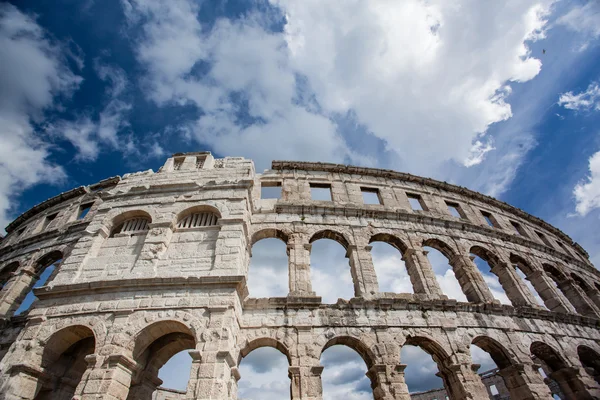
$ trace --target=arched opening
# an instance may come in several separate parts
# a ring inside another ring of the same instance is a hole
[[[291,393],[290,381],[288,373],[288,368],[290,365],[290,357],[286,347],[273,339],[266,338],[255,340],[249,343],[240,353],[239,369],[240,379],[238,382],[238,398],[248,400],[277,399],[291,399]]]
[[[19,262],[15,261],[15,262],[10,263],[3,268],[0,272],[0,290],[2,290],[10,280],[18,268],[19,266]]]
[[[370,241],[372,259],[377,277],[380,292],[407,293],[414,293],[413,287],[403,258],[403,253],[407,247],[397,238],[391,235],[385,234],[379,234],[372,237]]]
[[[33,281],[30,289],[21,302],[19,306],[14,313],[15,316],[20,315],[30,310],[34,302],[38,298],[33,294],[33,289],[45,285],[51,278],[62,261],[63,256],[60,251],[54,251],[40,258],[36,263],[36,276]]]
[[[348,242],[341,234],[331,231],[321,231],[314,235],[308,242],[312,244],[310,258],[312,287],[317,296],[321,296],[323,303],[331,304],[336,303],[339,298],[347,300],[355,296],[354,284],[348,259],[346,256],[348,246]]]
[[[529,277],[533,274],[533,270],[529,264],[522,258],[511,253],[510,260],[511,263],[518,275],[522,280],[536,301],[538,305],[545,307],[547,309],[549,309],[538,292],[543,291],[544,288],[540,286],[539,282],[537,283],[539,290],[535,286]]]
[[[423,248],[427,253],[427,257],[432,267],[433,271],[443,293],[449,298],[464,302],[468,301],[456,276],[452,266],[450,264],[450,260],[453,256],[452,251],[443,242],[436,240],[428,240],[423,243]]]
[[[217,209],[211,206],[205,205],[198,205],[184,210],[177,215],[177,221],[176,226],[177,230],[196,228],[215,226],[217,225],[221,216]]]
[[[550,277],[553,284],[555,288],[558,292],[562,293],[565,299],[567,300],[566,303],[569,308],[571,312],[576,312],[576,309],[574,305],[568,295],[568,293],[565,293],[561,287],[560,287],[559,283],[564,282],[566,278],[563,273],[559,271],[556,267],[548,264],[544,264],[543,267],[545,273]]]
[[[577,349],[578,356],[581,363],[585,369],[588,374],[600,385],[600,354],[589,347],[588,346],[580,345]]]
[[[441,372],[439,366],[449,357],[440,346],[428,338],[410,336],[400,350],[400,359],[401,363],[406,365],[405,371],[405,379],[408,390],[412,397],[419,394],[424,398],[433,398],[444,399],[451,396],[447,378]]]
[[[497,268],[501,266],[497,257],[487,250],[478,246],[471,247],[470,253],[474,263],[479,271],[495,299],[499,300],[503,304],[513,305],[508,296],[497,275],[492,270],[493,265]]]
[[[551,347],[545,343],[541,342],[533,342],[529,348],[533,356],[542,363],[542,368],[549,379],[546,381],[550,384],[553,379],[558,385],[565,398],[571,399],[592,399],[584,385],[577,376],[575,370],[569,367],[561,356]]]
[[[85,326],[78,325],[64,328],[54,333],[46,343],[42,356],[42,367],[50,378],[43,385],[34,400],[71,400],[80,381],[87,367],[85,357],[95,352],[95,338],[91,329]]]
[[[506,370],[512,363],[509,353],[499,342],[486,336],[477,336],[472,342],[470,349],[472,359],[474,364],[480,365],[478,372],[487,391],[491,399],[500,398],[517,398],[524,394],[519,390],[521,386],[526,385],[522,377],[520,377],[516,369]],[[510,371],[507,375],[506,371]]]
[[[367,372],[373,364],[372,357],[364,344],[356,339],[349,337],[336,337],[331,340],[324,346],[320,360],[323,370],[321,377],[323,392],[323,400],[354,399],[373,398],[373,389],[377,386],[376,377],[367,377]]]
[[[289,282],[288,261],[287,246],[288,238],[283,232],[276,230],[268,230],[268,232],[261,231],[254,235],[252,242],[251,256],[248,274],[248,284],[249,296],[254,298],[275,297],[284,297],[288,295],[289,291],[288,282]]]
[[[596,292],[593,287],[589,284],[580,276],[574,273],[571,273],[571,277],[574,283],[581,289],[583,294],[590,302],[594,304],[598,307],[600,307],[600,296]]]
[[[128,400],[153,400],[153,394],[158,390],[162,395],[169,392],[184,396],[187,386],[187,380],[190,376],[191,362],[182,352],[196,348],[193,332],[185,325],[177,321],[161,321],[149,325],[136,335],[133,350],[133,359],[140,365],[140,369],[132,377]],[[167,386],[177,386],[163,389],[164,382],[159,376],[159,370],[161,376],[167,378]],[[172,358],[176,359],[167,364]]]

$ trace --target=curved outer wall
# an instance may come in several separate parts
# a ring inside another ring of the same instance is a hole
[[[161,383],[156,372],[173,354],[189,348],[193,361],[186,399],[237,399],[238,365],[242,358],[258,347],[273,346],[288,358],[292,400],[322,399],[320,355],[328,347],[339,344],[350,346],[365,359],[375,399],[409,399],[399,350],[406,344],[420,346],[434,357],[450,399],[489,398],[470,356],[469,345],[476,344],[493,355],[512,399],[548,399],[551,391],[537,369],[541,366],[569,400],[600,398],[597,361],[600,350],[600,275],[582,248],[557,229],[509,205],[467,189],[398,172],[329,164],[276,161],[266,173],[256,175],[252,161],[234,156],[215,160],[209,152],[173,155],[157,173],[149,171],[130,174],[66,192],[31,209],[7,227],[8,234],[0,243],[0,309],[2,334],[0,340],[0,399],[149,399]],[[310,244],[321,237],[335,240],[344,245],[354,283],[355,298],[332,305],[323,304],[313,291],[310,279]],[[286,242],[289,261],[289,296],[280,298],[250,299],[246,284],[252,244],[270,236]],[[370,251],[372,241],[386,241],[401,251],[415,294],[380,293]],[[441,292],[423,246],[435,247],[446,255],[469,302],[450,300]],[[492,295],[470,256],[472,252],[487,260],[513,305],[501,305]],[[27,313],[13,315],[45,266],[58,259],[62,260],[45,285],[34,290],[38,299]],[[311,201],[311,186],[329,187],[333,201]],[[519,266],[545,302],[540,307],[514,269]],[[282,199],[260,199],[261,186],[282,186]],[[364,205],[363,190],[377,193],[381,205]],[[419,198],[424,210],[413,212],[408,198]],[[447,205],[456,207],[461,217],[451,216]]]

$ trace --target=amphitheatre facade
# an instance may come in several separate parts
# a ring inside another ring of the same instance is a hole
[[[551,399],[550,383],[556,384],[563,399],[600,399],[600,272],[590,263],[587,252],[556,228],[508,204],[461,187],[394,171],[321,163],[274,161],[270,170],[258,175],[251,160],[235,157],[216,159],[208,152],[174,154],[159,171],[132,173],[68,191],[37,205],[11,223],[0,245],[0,399],[75,399],[150,400],[161,384],[157,371],[176,353],[188,349],[193,361],[185,399],[237,399],[238,363],[256,348],[267,346],[280,350],[289,362],[290,391],[292,400],[320,400],[322,395],[320,355],[332,345],[346,345],[357,351],[365,361],[375,400],[409,399],[400,352],[403,345],[418,345],[434,358],[449,399],[485,399],[491,397],[468,350],[473,343],[491,355],[511,399]],[[311,244],[320,239],[333,239],[345,247],[355,291],[353,299],[325,305],[312,289],[310,269]],[[264,238],[278,238],[287,244],[290,293],[285,297],[255,299],[248,296],[247,282],[252,246]],[[381,292],[370,252],[372,242],[386,241],[401,252],[413,289],[413,294]],[[424,247],[434,247],[446,256],[468,302],[449,299],[439,287]],[[513,305],[499,304],[473,262],[474,254],[486,260]],[[261,187],[281,187],[280,199],[261,199]],[[311,189],[328,189],[331,201],[311,199]],[[541,306],[517,271],[522,271],[543,302]],[[363,193],[375,195],[379,204],[363,204]],[[30,306],[33,293],[38,299]]]

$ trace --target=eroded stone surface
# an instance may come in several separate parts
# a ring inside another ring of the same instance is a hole
[[[551,391],[537,369],[543,368],[567,399],[600,398],[597,380],[600,373],[600,274],[589,261],[586,252],[563,233],[540,220],[497,200],[445,183],[396,172],[320,163],[273,162],[273,169],[256,175],[252,161],[237,157],[214,159],[210,153],[185,153],[169,158],[159,172],[145,171],[69,191],[35,207],[9,225],[7,237],[0,243],[0,277],[4,285],[0,295],[1,334],[0,341],[0,399],[150,399],[161,384],[157,371],[175,353],[189,348],[193,361],[188,389],[183,399],[236,399],[239,361],[257,347],[274,346],[288,357],[292,399],[315,400],[322,398],[320,354],[331,345],[348,345],[365,359],[375,399],[409,399],[400,352],[404,344],[420,346],[434,357],[450,399],[480,399],[489,397],[469,354],[472,342],[492,354],[507,391],[513,399],[548,399]],[[324,237],[343,244],[354,282],[355,298],[332,305],[323,305],[310,284],[310,244]],[[252,244],[270,236],[287,243],[290,281],[287,298],[249,299],[246,284]],[[369,250],[373,241],[385,241],[402,252],[415,294],[381,293]],[[424,250],[425,245],[436,248],[447,256],[469,303],[460,303],[443,295]],[[469,254],[486,258],[514,306],[501,305],[492,295]],[[45,266],[62,259],[59,266],[45,285],[35,290],[38,300],[27,314],[13,315]],[[513,267],[517,264],[541,296],[547,309],[538,305]],[[332,201],[311,201],[310,186],[330,187]],[[282,187],[282,199],[260,199],[261,185]],[[380,205],[363,205],[362,190],[377,193]],[[412,211],[408,197],[419,198],[423,211]],[[460,219],[449,214],[447,206],[458,207]],[[94,204],[83,219],[79,214],[90,204]]]

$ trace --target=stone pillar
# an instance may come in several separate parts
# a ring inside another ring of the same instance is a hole
[[[600,291],[594,288],[590,288],[590,290],[586,292],[586,294],[592,302],[597,308],[600,308]]]
[[[549,388],[533,364],[514,364],[501,369],[497,372],[502,377],[507,388],[510,394],[510,399],[535,400],[545,400],[551,398],[552,396]]]
[[[315,296],[315,293],[312,289],[310,270],[310,253],[312,245],[304,243],[303,236],[296,234],[292,234],[289,238],[287,246],[289,273],[289,296],[301,297],[308,296]]]
[[[410,400],[410,395],[405,380],[404,371],[407,365],[401,364],[394,365],[374,364],[368,371],[366,375],[370,378],[373,391],[374,400]]]
[[[230,352],[226,351],[217,351],[207,350],[197,355],[192,366],[192,373],[187,391],[187,398],[199,400],[218,400],[231,398],[231,380],[235,378],[235,372],[232,371],[236,364]]]
[[[473,364],[467,361],[454,363],[449,359],[437,365],[441,376],[445,384],[446,391],[451,399],[474,400],[488,399],[489,395],[486,388],[477,372],[480,366],[479,364]]]
[[[371,298],[379,292],[376,275],[372,260],[371,253],[370,253],[372,246],[360,246],[350,245],[347,249],[346,257],[349,259],[356,297]]]
[[[538,305],[530,291],[521,280],[515,270],[510,263],[501,262],[497,264],[491,265],[491,272],[497,276],[502,287],[513,306],[522,306],[537,307]]]
[[[12,366],[8,372],[8,378],[5,378],[4,382],[0,390],[0,400],[30,400],[34,399],[41,389],[43,385],[49,382],[50,377],[40,369],[26,364],[18,364]]]
[[[290,366],[288,369],[288,373],[291,383],[291,400],[322,400],[322,386],[321,375],[324,367],[319,365],[315,366]]]
[[[427,256],[428,252],[419,247],[414,248],[410,248],[404,251],[402,259],[405,263],[408,275],[410,277],[413,288],[415,294],[426,294],[434,298],[448,298],[443,293],[436,278],[431,265]]]
[[[152,277],[157,275],[157,270],[156,266],[158,261],[158,257],[166,251],[172,237],[173,231],[171,224],[171,221],[152,223],[148,224],[149,230],[146,235],[143,246],[133,268],[132,273],[137,275],[141,275],[147,277]]]
[[[219,222],[221,226],[216,243],[215,256],[213,273],[216,275],[247,275],[248,258],[247,245],[243,219],[239,218],[221,218]]]
[[[156,390],[163,382],[157,375],[157,370],[154,374],[149,371],[143,371],[140,375],[139,382],[134,385],[131,385],[127,399],[130,400],[152,400],[152,395]]]
[[[133,373],[139,369],[137,363],[124,355],[118,354],[114,354],[105,358],[104,362],[98,365],[95,354],[86,356],[88,367],[77,388],[75,393],[79,396],[79,400],[127,400],[130,386]]]
[[[549,377],[557,382],[560,388],[567,400],[593,400],[594,398],[590,393],[582,381],[579,369],[572,367],[565,367],[548,374]],[[597,385],[593,384],[593,389],[594,387],[598,393]]]
[[[545,305],[550,311],[566,313],[571,312],[571,306],[563,296],[562,294],[557,291],[550,278],[538,269],[527,275],[527,277],[543,300]]]
[[[10,317],[15,310],[17,310],[24,298],[31,289],[39,277],[33,265],[29,265],[18,270],[18,271],[5,286],[0,293],[0,317]]]
[[[452,258],[449,262],[453,269],[456,277],[468,301],[476,303],[492,303],[496,301],[490,291],[482,276],[478,270],[471,257],[463,254],[458,254]]]
[[[596,317],[600,317],[600,311],[587,297],[577,285],[576,286],[571,279],[567,278],[558,283],[558,288],[564,293],[567,298],[575,308],[578,313],[585,316]]]

